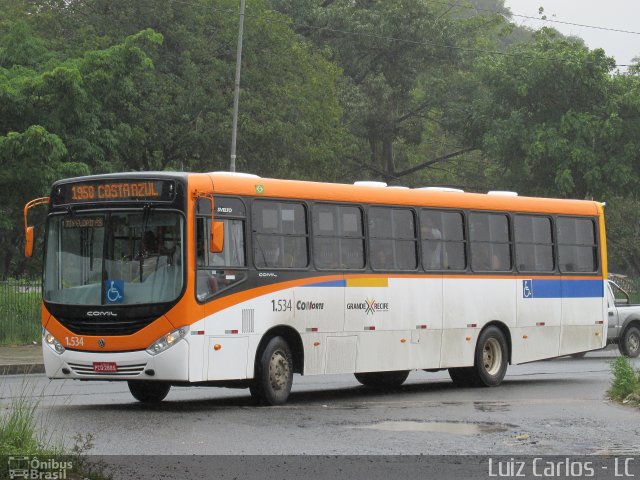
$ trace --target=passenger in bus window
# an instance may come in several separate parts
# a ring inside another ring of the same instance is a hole
[[[423,242],[424,250],[425,248],[423,261],[424,261],[426,270],[434,270],[441,269],[443,265],[442,258],[442,241],[438,241],[442,239],[442,233],[435,225],[434,221],[431,215],[424,215],[422,220],[421,231],[422,239],[430,241]]]
[[[160,249],[158,240],[156,235],[152,230],[148,230],[143,233],[141,249],[135,259],[136,260],[137,270],[136,277],[138,281],[142,282],[144,281],[161,268],[167,266],[168,262],[168,257],[160,255]]]
[[[142,245],[142,250],[141,254],[143,257],[147,257],[159,254],[157,237],[152,230],[148,230],[143,234]]]
[[[378,248],[375,253],[375,259],[374,257],[373,267],[381,270],[388,269],[393,267],[393,261],[392,259],[383,248]]]

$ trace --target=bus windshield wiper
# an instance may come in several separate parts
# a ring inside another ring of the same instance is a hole
[[[139,264],[139,280],[142,284],[143,278],[144,260],[145,254],[144,241],[144,237],[148,227],[149,220],[151,216],[152,212],[152,204],[146,203],[143,207],[143,214],[140,241]]]

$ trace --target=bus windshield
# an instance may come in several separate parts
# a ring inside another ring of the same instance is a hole
[[[53,303],[76,305],[116,305],[162,303],[176,300],[183,288],[184,244],[184,223],[182,215],[174,211],[160,211],[154,209],[62,214],[49,217],[44,276],[44,300]]]

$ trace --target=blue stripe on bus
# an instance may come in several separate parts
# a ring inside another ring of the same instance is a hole
[[[532,294],[530,298],[602,298],[604,295],[604,285],[603,280],[562,280],[548,279],[532,279]]]
[[[329,281],[316,283],[305,285],[302,286],[307,287],[346,287],[346,280],[336,280],[332,281]]]

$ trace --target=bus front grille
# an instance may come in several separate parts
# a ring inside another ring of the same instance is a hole
[[[72,332],[79,335],[107,336],[130,335],[137,332],[153,322],[157,317],[141,318],[121,320],[103,320],[105,319],[96,320],[84,318],[78,319],[58,318],[58,321],[66,328]]]

